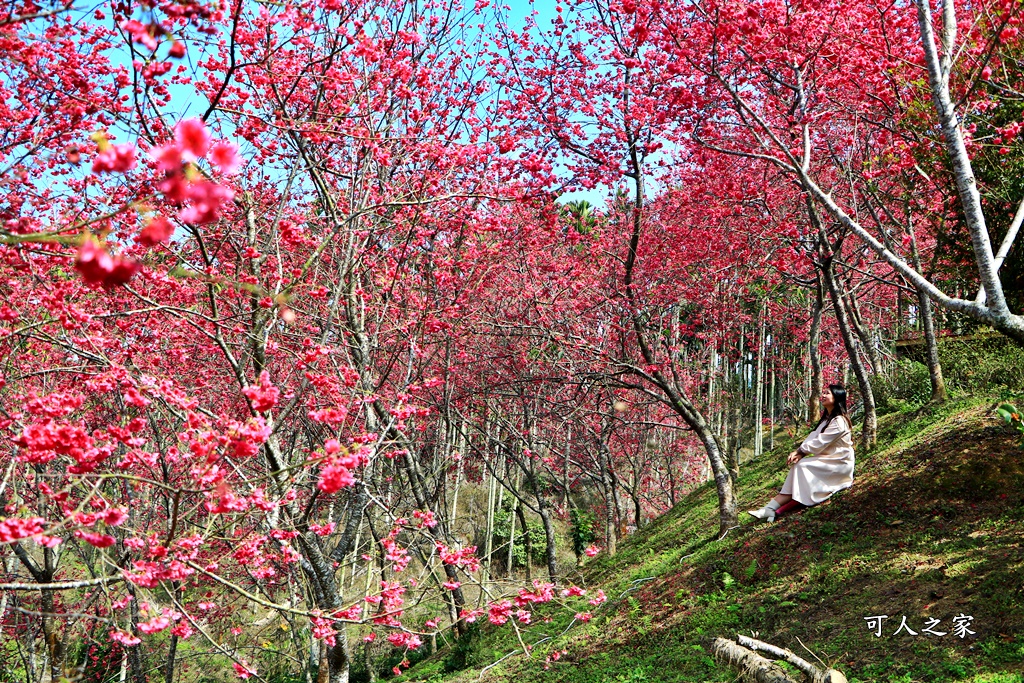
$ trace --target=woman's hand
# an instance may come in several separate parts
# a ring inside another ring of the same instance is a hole
[[[793,466],[802,459],[803,455],[799,450],[795,450],[790,453],[787,459],[788,466]]]

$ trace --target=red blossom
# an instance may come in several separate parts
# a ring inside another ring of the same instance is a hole
[[[134,261],[124,258],[111,256],[100,244],[91,238],[85,238],[79,250],[75,263],[75,267],[82,275],[84,280],[90,284],[97,284],[108,290],[124,284],[129,281],[139,268],[138,264]]]
[[[238,146],[232,142],[222,141],[213,145],[209,153],[209,159],[220,171],[226,175],[234,175],[244,162],[238,154]]]
[[[166,241],[172,236],[174,229],[173,224],[166,218],[162,216],[156,216],[148,222],[146,226],[140,233],[138,241],[142,246],[152,246]]]
[[[136,167],[136,150],[133,144],[115,145],[110,144],[102,151],[98,153],[93,162],[91,170],[95,173],[124,173]]]
[[[249,399],[254,410],[258,412],[264,412],[276,406],[281,392],[270,381],[269,373],[265,370],[261,372],[259,379],[259,385],[255,386],[250,386],[243,389],[242,393]]]
[[[183,160],[193,162],[206,156],[211,142],[211,135],[204,122],[196,117],[180,120],[174,129],[174,141],[181,153]]]
[[[184,223],[195,225],[202,225],[216,222],[220,218],[222,206],[234,197],[233,190],[209,181],[204,180],[188,185],[184,195],[190,204],[179,212],[178,217]]]
[[[43,530],[44,519],[40,517],[20,518],[10,517],[0,521],[0,543],[7,543],[15,541],[40,534]]]
[[[233,668],[239,678],[244,680],[256,675],[256,670],[244,660],[243,661],[234,663]]]
[[[74,532],[75,537],[80,538],[92,545],[98,548],[106,548],[112,546],[117,541],[110,535],[84,531],[82,530],[78,530]]]
[[[126,647],[132,647],[141,643],[140,639],[126,632],[116,629],[114,629],[109,632],[110,639]]]

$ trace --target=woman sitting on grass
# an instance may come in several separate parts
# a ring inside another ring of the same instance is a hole
[[[763,507],[747,513],[761,520],[774,521],[776,517],[798,509],[816,505],[826,500],[835,492],[853,486],[854,452],[852,438],[852,426],[847,415],[845,386],[831,383],[821,394],[822,415],[817,427],[787,459],[791,469],[778,495]]]

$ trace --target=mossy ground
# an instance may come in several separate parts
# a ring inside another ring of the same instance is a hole
[[[739,526],[717,541],[717,500],[712,484],[701,487],[673,510],[621,544],[616,557],[597,557],[577,579],[592,590],[603,589],[610,598],[589,624],[569,626],[573,613],[561,610],[523,630],[523,641],[534,645],[531,658],[518,653],[482,670],[518,648],[511,629],[484,627],[456,652],[441,652],[408,670],[403,680],[474,681],[734,681],[734,673],[712,662],[701,642],[704,637],[756,633],[761,639],[790,649],[813,661],[816,656],[844,672],[850,681],[1024,683],[1024,452],[991,412],[996,399],[973,398],[883,417],[876,450],[858,454],[854,486],[820,505],[764,525],[742,512]],[[787,471],[784,457],[793,440],[782,438],[774,451],[744,466],[737,483],[741,510],[760,506],[780,488]],[[953,633],[953,618],[961,614],[974,617],[969,627],[976,633],[962,638]],[[877,638],[864,617],[889,614]],[[938,619],[938,636],[924,633],[928,617]],[[894,634],[903,618],[918,635]]]

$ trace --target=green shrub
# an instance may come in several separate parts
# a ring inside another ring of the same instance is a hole
[[[1024,419],[1022,419],[1022,411],[1012,404],[1008,403],[1004,403],[997,408],[997,412],[1009,426],[1021,434],[1021,443],[1024,447]]]
[[[896,412],[921,406],[931,398],[931,382],[928,367],[919,362],[900,358],[889,375],[876,378],[872,388],[875,395],[877,408],[880,413]]]
[[[985,336],[973,335],[968,337],[943,339],[939,346],[940,360],[948,389],[965,394],[982,393],[1001,388],[1013,391],[1024,391],[1024,349],[1002,335]]]
[[[517,516],[512,512],[511,501],[505,500],[500,511],[495,514],[493,543],[495,548],[501,548],[507,544],[510,534],[512,524],[516,523],[516,533],[514,541],[513,556],[513,568],[526,567],[526,546]],[[542,524],[526,518],[531,548],[531,564],[544,564],[546,560],[546,536]],[[507,558],[507,549],[503,552],[495,554]]]
[[[571,535],[574,553],[578,557],[582,556],[585,549],[593,543],[596,539],[597,535],[594,529],[596,518],[594,513],[577,508],[573,508],[570,512]]]

